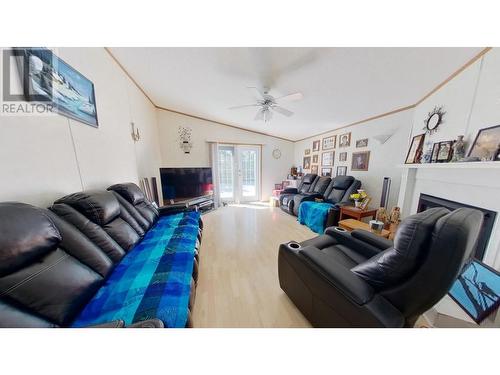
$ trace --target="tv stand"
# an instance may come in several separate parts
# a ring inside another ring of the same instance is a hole
[[[189,208],[196,210],[194,211],[199,211],[203,213],[210,211],[215,208],[214,203],[213,195],[209,195],[190,199],[179,202],[175,202],[171,204],[164,205],[168,207]]]

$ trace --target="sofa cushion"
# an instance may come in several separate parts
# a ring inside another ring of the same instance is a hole
[[[0,275],[6,274],[14,271],[36,260],[57,247],[61,239],[61,235],[51,219],[40,209],[30,205],[15,202],[0,203]]]
[[[96,190],[94,191],[87,191],[71,194],[61,198],[54,202],[55,204],[60,203],[64,203],[69,205],[87,217],[88,219],[101,226],[105,225],[120,215],[120,207],[118,201],[111,192]]]
[[[136,184],[132,183],[123,183],[121,184],[116,184],[111,186],[106,190],[111,190],[116,192],[124,198],[133,205],[136,205],[144,201],[145,199],[144,193],[142,191]]]
[[[375,288],[379,290],[395,285],[409,277],[422,263],[426,255],[426,250],[431,240],[434,226],[439,219],[449,213],[447,209],[440,207],[430,209],[410,217],[403,221],[398,229],[394,242],[394,247],[388,249],[351,269],[353,272],[365,280]]]

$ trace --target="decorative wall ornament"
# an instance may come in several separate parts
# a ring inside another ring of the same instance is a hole
[[[138,129],[136,128],[135,127],[135,123],[133,122],[131,122],[131,127],[132,133],[131,131],[131,136],[134,142],[138,142],[140,139],[140,134]]]
[[[431,135],[438,130],[439,125],[440,125],[444,122],[443,118],[446,113],[447,112],[443,111],[443,106],[438,107],[436,105],[433,110],[429,112],[427,118],[424,122],[425,126],[424,126],[423,130],[425,130],[427,134]]]
[[[191,141],[191,137],[192,129],[188,127],[185,127],[179,126],[178,133],[179,131],[180,146],[183,151],[185,154],[189,154],[191,149],[193,145]]]
[[[273,158],[276,159],[280,159],[281,155],[281,152],[279,148],[275,148],[272,153]]]

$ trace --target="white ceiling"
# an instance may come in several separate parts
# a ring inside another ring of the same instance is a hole
[[[480,52],[482,48],[110,48],[112,53],[157,106],[293,140],[297,140],[390,111],[413,104]],[[255,103],[255,95],[247,86],[271,87],[270,95],[280,96],[299,91],[304,95],[303,100],[282,105],[296,113],[290,119],[276,113],[270,123],[253,121],[257,108],[229,110],[231,106]]]

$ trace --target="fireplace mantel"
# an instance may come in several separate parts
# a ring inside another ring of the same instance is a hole
[[[496,161],[490,161],[486,162],[467,162],[445,163],[435,163],[413,164],[403,164],[398,166],[399,168],[408,169],[500,169],[500,162]]]

